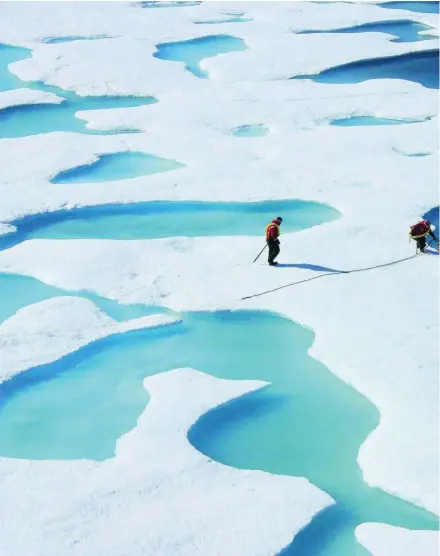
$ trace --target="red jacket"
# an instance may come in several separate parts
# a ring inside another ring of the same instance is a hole
[[[423,220],[410,227],[410,235],[414,238],[418,238],[422,237],[426,235],[430,232],[430,227],[429,223],[425,220]]]
[[[276,221],[274,219],[266,228],[266,239],[269,240],[277,239],[278,238],[280,234],[280,230],[278,225]]]

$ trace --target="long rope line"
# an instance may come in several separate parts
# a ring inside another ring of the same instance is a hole
[[[302,280],[294,282],[284,285],[262,292],[247,296],[241,298],[241,300],[245,300],[261,296],[283,289],[328,276],[342,274],[351,274],[386,267],[400,263],[409,260],[413,259],[421,254],[420,252],[415,255],[386,263],[369,267],[362,268],[343,271],[329,272],[325,273]]]

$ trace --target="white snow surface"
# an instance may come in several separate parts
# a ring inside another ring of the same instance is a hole
[[[2,236],[10,234],[16,232],[16,227],[10,224],[8,224],[0,222],[0,236]]]
[[[338,28],[374,21],[412,19],[438,28],[438,15],[385,9],[373,4],[280,2],[218,2],[183,8],[143,9],[131,2],[68,3],[8,2],[2,4],[1,42],[32,47],[34,56],[9,66],[22,79],[38,79],[83,94],[155,95],[159,103],[142,107],[77,113],[94,129],[135,128],[144,131],[136,135],[94,136],[63,132],[0,141],[1,186],[0,234],[11,231],[6,223],[23,215],[78,206],[157,200],[239,201],[300,198],[328,203],[342,212],[342,219],[294,234],[283,234],[280,263],[319,265],[340,270],[368,267],[413,256],[416,245],[408,243],[407,227],[438,202],[438,91],[400,80],[382,79],[351,85],[330,85],[285,78],[360,59],[437,48],[438,40],[396,44],[384,33],[296,35],[291,31]],[[253,237],[210,237],[135,241],[73,240],[30,240],[0,253],[0,270],[33,276],[49,284],[72,290],[87,289],[124,303],[139,302],[182,310],[228,307],[274,310],[314,330],[316,338],[310,354],[372,401],[381,412],[381,423],[361,448],[359,462],[367,482],[438,513],[438,257],[428,255],[364,273],[329,276],[243,302],[242,297],[320,274],[303,267],[268,268],[263,260],[251,263],[265,240]],[[263,386],[259,383],[220,381],[191,370],[178,370],[145,380],[152,398],[137,427],[118,442],[116,457],[105,462],[40,462],[0,459],[0,519],[5,532],[6,556],[142,554],[147,545],[156,554],[272,554],[289,543],[296,531],[331,500],[304,480],[236,470],[209,461],[187,444],[186,432],[197,417],[221,402]],[[162,315],[117,324],[86,300],[65,296],[24,308],[2,325],[2,378],[60,357],[104,335],[165,322]],[[93,161],[98,154],[132,149],[178,160],[186,168],[120,182],[55,185],[49,179],[62,170]],[[155,44],[226,32],[244,39],[249,49],[203,60],[201,67],[209,72],[210,80],[197,79],[180,63],[154,59]],[[329,121],[354,115],[426,120],[405,125],[343,128],[329,125]],[[357,530],[379,556],[391,530],[365,523]],[[215,18],[234,8],[253,21],[239,24],[194,25],[192,21]],[[270,132],[266,138],[234,139],[230,129],[247,124],[265,124]],[[112,34],[112,39],[41,44],[47,36]]]
[[[178,369],[146,379],[144,383],[152,398],[135,428],[117,442],[115,457],[103,462],[82,461],[73,462],[0,459],[0,470],[2,530],[10,533],[2,537],[2,556],[48,556],[71,555],[94,556],[98,554],[139,556],[147,554],[172,554],[178,556],[200,554],[215,556],[263,556],[276,553],[291,542],[293,535],[309,522],[315,512],[333,502],[331,498],[302,478],[271,475],[260,471],[237,470],[217,463],[202,455],[189,444],[185,434],[192,423],[211,408],[236,397],[263,387],[265,383],[258,381],[229,381],[217,379],[191,369]],[[18,498],[18,492],[27,494]]]
[[[0,325],[0,383],[14,375],[35,366],[51,362],[92,342],[111,335],[144,328],[155,328],[179,323],[178,319],[160,314],[147,316],[120,323],[115,321],[97,308],[93,302],[83,298],[66,296],[49,299],[23,308]]]
[[[0,110],[10,107],[15,106],[31,104],[56,104],[61,103],[64,99],[52,93],[30,89],[22,88],[23,89],[18,89],[0,92]]]
[[[437,556],[439,549],[439,533],[435,531],[414,531],[377,523],[365,523],[357,527],[356,532],[356,536],[359,542],[372,554],[376,556]]]

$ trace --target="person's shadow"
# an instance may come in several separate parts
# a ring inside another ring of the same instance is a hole
[[[298,268],[315,271],[320,272],[326,272],[343,273],[347,273],[350,271],[339,270],[331,268],[318,265],[311,264],[305,263],[295,263],[297,264],[289,263],[278,263],[277,268]]]

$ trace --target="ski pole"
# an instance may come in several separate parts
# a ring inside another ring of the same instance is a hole
[[[432,243],[436,242],[438,245],[439,243],[438,239],[434,238],[432,238],[430,242],[429,242],[427,247],[429,247],[433,244]],[[435,247],[435,246],[434,244],[433,248],[438,250],[439,249]]]
[[[254,260],[253,263],[255,263],[263,252],[267,246],[267,244],[266,244]]]

